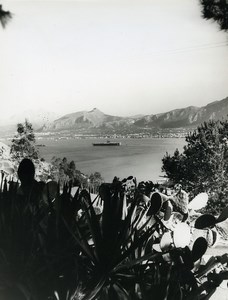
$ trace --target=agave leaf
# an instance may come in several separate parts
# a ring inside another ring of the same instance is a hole
[[[72,205],[72,209],[75,213],[78,212],[79,208],[80,210],[80,200],[79,198],[80,190],[79,187],[73,197],[71,207]]]
[[[98,280],[98,281],[94,286],[92,289],[91,287],[87,294],[83,297],[83,300],[91,300],[96,299],[96,298],[105,284],[105,283],[107,279],[106,277],[102,277],[102,278]]]
[[[211,256],[213,257],[210,257],[206,264],[202,266],[201,267],[197,274],[197,278],[200,278],[205,276],[206,275],[215,268],[216,264],[217,266],[219,261],[218,261],[217,257]]]
[[[3,188],[3,194],[5,194],[6,195],[8,191],[7,183],[7,179],[5,177]]]
[[[47,198],[50,210],[52,213],[54,210],[52,201],[54,200],[52,199],[56,199],[57,194],[58,196],[58,191],[59,187],[57,182],[53,181],[51,181],[47,183],[45,189],[45,193],[47,190]]]
[[[69,181],[68,186],[68,195],[71,196],[72,196],[72,181]]]
[[[106,185],[101,185],[100,189],[99,191],[104,204],[103,206],[102,223],[102,231],[104,239],[109,236],[109,232],[110,222],[112,225],[112,220],[111,218],[113,211],[112,212],[111,201],[111,195],[110,186]]]
[[[140,210],[138,206],[141,200],[141,195],[137,195],[134,200],[131,204],[132,205],[133,203],[136,208],[136,211],[133,215],[133,212],[131,212],[132,216],[131,220],[132,228],[134,228],[134,230],[136,230],[138,226],[145,214],[148,208],[146,205],[140,205]]]
[[[147,219],[145,223],[139,228],[135,227],[135,232],[137,231],[140,235],[142,231],[143,232],[146,227],[152,219],[153,217],[153,215],[152,215],[148,217],[147,218]],[[154,218],[153,221],[154,222],[152,226],[156,225],[156,221],[157,222]],[[141,220],[143,217],[144,216],[141,216]]]
[[[137,274],[129,274],[126,272],[122,273],[115,273],[114,277],[118,279],[116,280],[121,279],[122,281],[122,279],[126,280],[124,279],[129,280],[135,280],[137,276],[135,275]]]
[[[169,291],[171,287],[170,288],[171,283],[170,279],[172,270],[173,269],[173,265],[171,265],[173,264],[169,265],[167,272],[166,279],[167,284],[165,293],[164,300],[167,300],[168,299]]]
[[[128,213],[127,206],[127,198],[125,193],[124,193],[122,201],[123,201],[122,209],[122,213],[121,220],[125,220],[126,217]]]
[[[123,286],[117,282],[112,285],[114,293],[113,294],[114,297],[112,298],[115,300],[128,300],[129,298],[129,294]]]
[[[123,293],[124,294],[124,298],[122,299],[126,299],[126,300],[130,298],[128,297],[130,297],[128,292],[122,285],[117,282],[116,283],[116,284]]]
[[[2,188],[4,183],[4,179],[5,175],[4,172],[1,172],[1,179],[0,192],[2,192]]]
[[[203,229],[209,227],[214,227],[216,223],[217,220],[216,219],[213,215],[207,214],[203,214],[205,215],[202,215],[196,219],[194,227],[198,229]]]
[[[116,249],[116,246],[118,242],[118,237],[123,223],[122,218],[122,211],[123,207],[124,193],[120,192],[117,188],[114,188],[114,192],[113,190],[112,192],[108,186],[106,192],[106,197],[102,198],[104,199],[104,204],[102,216],[102,230],[103,238],[106,244],[106,251],[109,252],[111,251],[113,254],[113,249]]]
[[[143,206],[138,213],[138,206],[136,211],[137,219],[136,217],[132,225],[132,226],[134,229],[134,233],[137,232],[139,233],[143,231],[151,220],[153,216],[153,214],[149,215],[147,214],[148,210],[148,207],[147,206]]]
[[[104,241],[102,237],[100,224],[95,212],[94,208],[91,201],[90,195],[88,192],[87,196],[89,207],[87,208],[86,204],[83,200],[82,202],[86,217],[90,230],[95,247],[95,251],[97,255],[98,260],[101,262],[104,260],[105,252],[104,254],[105,246]]]
[[[71,234],[77,244],[80,248],[83,253],[95,264],[97,264],[97,260],[94,255],[88,243],[87,239],[85,239],[83,235],[82,235],[78,226],[77,223],[75,224],[76,230],[77,235],[75,234],[65,220],[63,218],[63,221],[66,227]],[[78,237],[79,235],[79,239]]]
[[[129,209],[128,207],[128,214],[126,220],[125,218],[125,222],[126,226],[130,228],[131,226],[131,231],[133,230],[135,226],[135,222],[137,221],[137,209],[138,201],[139,200],[135,199],[131,202]]]
[[[68,192],[68,186],[67,182],[64,182],[63,189],[62,195],[63,194],[67,194]]]
[[[119,265],[122,262],[131,254],[146,241],[148,240],[148,239],[152,234],[155,229],[153,227],[151,228],[150,228],[137,239],[134,240],[131,244],[129,248],[118,257],[115,263],[115,265]]]
[[[136,210],[136,203],[134,200],[131,204],[130,208],[128,209],[128,213],[123,223],[123,226],[119,233],[118,239],[115,246],[115,251],[113,252],[117,252],[121,247],[124,248],[128,245],[129,241],[129,238],[131,238],[133,234],[131,225],[132,223],[132,219],[134,218]]]
[[[155,253],[155,254],[151,252],[151,253],[145,255],[136,259],[132,260],[132,261],[120,264],[116,267],[115,267],[113,271],[115,272],[126,269],[127,270],[146,261],[150,260],[155,261],[158,259],[161,259],[164,254],[165,253]]]
[[[216,221],[216,223],[219,223],[225,221],[228,217],[228,205],[227,207],[223,209],[223,210],[219,216]]]
[[[55,199],[56,213],[56,226],[58,225],[61,213],[62,205],[61,197],[60,192],[60,183],[58,183],[58,185],[57,194]]]
[[[93,205],[97,206],[101,206],[101,203],[98,202],[100,202],[99,199],[99,195],[98,193],[94,199],[93,198],[92,205],[95,206]]]

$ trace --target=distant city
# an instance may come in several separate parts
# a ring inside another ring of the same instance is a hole
[[[127,139],[131,138],[132,139],[153,138],[185,138],[186,136],[193,128],[191,130],[183,128],[177,128],[175,129],[167,129],[151,132],[147,131],[134,133],[119,134],[113,133],[115,134],[109,134],[87,133],[83,133],[65,132],[37,132],[36,135],[37,140],[49,139],[53,140],[82,139]]]

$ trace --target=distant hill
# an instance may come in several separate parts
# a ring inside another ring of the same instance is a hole
[[[177,109],[164,113],[152,115],[149,115],[137,120],[135,123],[136,126],[143,127],[148,127],[167,128],[190,127],[195,127],[200,124],[211,119],[215,119],[216,120],[220,119],[227,118],[228,112],[228,97],[220,101],[216,101],[208,104],[208,105],[201,107],[190,106],[186,108]]]
[[[155,128],[159,129],[170,128],[182,128],[195,127],[205,121],[212,119],[218,119],[227,118],[228,112],[228,97],[220,101],[216,101],[202,107],[190,106],[185,108],[177,109],[164,113],[147,115],[143,116],[141,115],[129,117],[123,117],[108,115],[95,108],[90,111],[82,111],[68,114],[46,125],[41,130],[45,131],[79,130],[81,132],[85,132],[96,129],[102,133],[103,132],[119,130],[132,131],[142,129],[151,129]]]
[[[43,127],[43,130],[52,131],[52,130],[56,131],[76,129],[83,130],[87,130],[93,128],[107,129],[108,128],[115,128],[121,126],[129,126],[134,124],[136,117],[128,117],[130,118],[116,116],[108,115],[102,112],[99,109],[95,108],[90,111],[82,111],[69,114],[65,115],[48,125]]]
[[[185,108],[175,109],[164,113],[144,115],[138,115],[127,117],[114,116],[106,114],[96,108],[95,108],[90,111],[81,111],[68,114],[56,119],[55,112],[48,112],[44,110],[34,111],[36,110],[27,111],[22,114],[13,116],[6,121],[0,123],[0,135],[3,136],[9,134],[11,134],[16,131],[16,124],[19,122],[24,122],[26,117],[33,125],[33,127],[36,131],[45,132],[54,132],[69,131],[75,133],[85,134],[89,133],[104,134],[120,133],[124,134],[141,132],[146,130],[150,132],[162,129],[174,130],[176,128],[183,128],[188,130],[188,128],[195,128],[203,122],[212,119],[223,119],[227,118],[228,112],[228,96],[225,99],[212,102],[205,106],[200,107],[190,106]]]

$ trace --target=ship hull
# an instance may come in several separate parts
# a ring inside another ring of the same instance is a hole
[[[108,142],[104,143],[93,143],[93,146],[119,146],[122,144],[119,142]]]

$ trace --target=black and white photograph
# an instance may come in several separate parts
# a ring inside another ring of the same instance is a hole
[[[0,259],[0,300],[228,300],[228,0],[0,0]]]

